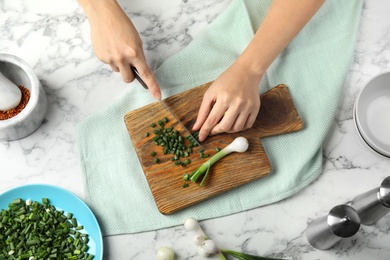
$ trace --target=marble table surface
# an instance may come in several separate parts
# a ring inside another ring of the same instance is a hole
[[[310,221],[328,213],[332,207],[347,202],[359,194],[377,187],[385,177],[390,176],[390,160],[383,158],[369,150],[360,143],[353,124],[352,113],[354,100],[362,87],[371,77],[390,68],[390,0],[366,0],[364,7],[353,59],[345,84],[345,92],[332,128],[324,144],[323,172],[318,179],[294,196],[275,204],[224,217],[200,222],[202,227],[221,247],[266,256],[300,259],[390,259],[390,213],[372,226],[361,226],[359,232],[351,238],[344,239],[330,250],[322,251],[315,249],[308,244],[305,235],[305,229]],[[26,1],[22,0],[1,0],[0,5],[0,52],[17,55],[31,65],[41,81],[48,97],[48,112],[42,125],[32,135],[17,141],[0,141],[0,193],[17,186],[33,183],[46,183],[60,186],[83,198],[82,180],[77,146],[75,140],[75,125],[92,113],[108,105],[126,91],[133,83],[125,84],[118,75],[95,57],[91,45],[88,22],[76,0],[53,1],[49,0]],[[152,67],[158,59],[168,57],[184,47],[202,31],[229,4],[230,0],[191,0],[151,1],[132,0],[120,2],[140,32],[144,42],[147,61]],[[104,259],[156,259],[156,251],[161,245],[174,248],[178,259],[200,259],[190,237],[180,226],[149,232],[108,237],[104,238]]]

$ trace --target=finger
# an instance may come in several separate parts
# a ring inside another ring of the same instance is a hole
[[[109,64],[111,67],[113,71],[118,72],[120,71],[118,67],[116,65],[110,64]]]
[[[244,128],[247,129],[252,128],[252,127],[254,124],[256,120],[258,113],[252,113],[249,115]]]
[[[250,128],[254,125],[260,110],[260,102],[257,102],[252,110],[250,110],[248,117],[247,115],[246,124],[245,122],[244,128],[245,130]]]
[[[141,63],[134,64],[134,66],[137,70],[141,77],[148,87],[149,90],[153,97],[157,99],[161,99],[161,90],[159,85],[156,80],[152,70],[150,68],[145,62],[139,62]]]
[[[218,104],[218,103],[219,102],[215,103],[201,128],[199,132],[199,141],[201,141],[205,140],[210,133],[213,128],[218,124],[223,117],[225,113],[226,109],[224,106]]]
[[[192,128],[193,131],[197,131],[200,130],[200,129],[207,118],[214,104],[214,102],[205,96],[204,96],[200,107],[198,113],[196,121]]]
[[[236,132],[237,132],[241,131],[245,129],[245,125],[247,121],[249,115],[247,114],[242,113],[238,115],[235,121],[230,130]]]
[[[225,132],[229,133],[233,133],[243,131],[251,128],[253,125],[257,117],[257,113],[251,113],[248,115],[240,114],[235,121],[231,128]],[[213,129],[212,134],[214,134],[214,130]]]
[[[124,82],[129,83],[133,81],[134,80],[134,76],[133,72],[132,72],[129,64],[125,63],[121,63],[118,67],[121,74],[122,78]]]
[[[217,125],[211,130],[210,135],[214,135],[231,131],[232,127],[234,127],[234,125],[239,117],[239,115],[237,111],[233,109],[229,109],[224,113],[223,117]]]

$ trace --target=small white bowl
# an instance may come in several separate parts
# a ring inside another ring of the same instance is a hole
[[[47,108],[47,99],[43,88],[32,68],[23,60],[16,56],[8,54],[0,53],[0,71],[12,82],[17,85],[21,85],[30,91],[30,98],[25,108],[18,114],[10,119],[0,120],[0,140],[10,141],[23,138],[34,132],[41,124],[46,114]]]
[[[363,88],[357,97],[355,102],[353,114],[357,130],[358,133],[365,143],[375,152],[387,158],[390,158],[390,71],[386,71],[372,78]]]

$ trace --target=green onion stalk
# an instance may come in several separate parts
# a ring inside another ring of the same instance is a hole
[[[220,249],[221,255],[225,254],[226,255],[230,255],[234,257],[239,260],[280,260],[282,259],[276,258],[263,257],[259,256],[251,255],[234,251],[225,249]],[[223,259],[221,256],[220,259],[222,260],[226,260],[226,259],[223,255]]]
[[[204,176],[200,184],[200,186],[202,186],[209,173],[211,166],[219,160],[229,154],[233,152],[244,152],[248,149],[249,145],[249,144],[248,140],[244,137],[238,137],[233,140],[234,141],[217,153],[204,163],[192,173],[190,179],[192,182],[196,182],[199,178],[201,176],[204,174]]]
[[[265,257],[247,254],[231,250],[218,248],[216,244],[213,240],[209,239],[208,239],[203,242],[202,247],[197,250],[207,256],[211,254],[213,254],[217,255],[220,260],[226,260],[226,255],[230,255],[239,260],[281,260],[281,259]]]
[[[243,253],[231,250],[218,248],[214,240],[209,239],[203,230],[200,226],[197,220],[193,218],[189,218],[184,221],[184,226],[186,230],[195,233],[195,236],[193,240],[194,244],[198,247],[198,253],[200,256],[207,257],[210,255],[215,255],[221,260],[226,260],[225,255],[229,255],[234,257],[239,260],[281,260],[281,259],[265,257],[257,256]]]

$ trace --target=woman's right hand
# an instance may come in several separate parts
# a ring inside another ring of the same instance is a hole
[[[110,65],[113,70],[121,73],[124,82],[128,83],[133,81],[135,77],[131,69],[131,66],[135,67],[149,88],[149,90],[155,99],[161,99],[161,91],[152,71],[148,65],[144,54],[142,41],[135,27],[129,18],[115,0],[106,0],[102,1],[98,0],[79,0],[88,18],[91,29],[91,36],[92,42],[96,56],[103,62]]]

